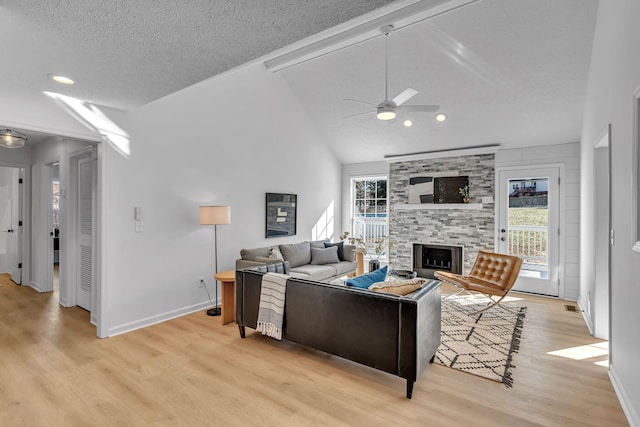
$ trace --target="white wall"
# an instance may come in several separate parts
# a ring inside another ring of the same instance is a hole
[[[640,26],[638,22],[640,15],[640,3],[636,0],[600,1],[586,97],[581,147],[581,267],[581,304],[585,303],[586,293],[595,291],[595,281],[588,266],[593,264],[594,194],[594,155],[593,144],[611,122],[612,190],[611,222],[616,236],[615,244],[611,247],[612,263],[611,274],[610,375],[631,426],[640,426],[640,370],[636,364],[640,353],[640,311],[637,304],[640,299],[640,254],[631,250],[633,244],[632,227],[632,189],[633,93],[640,85]]]
[[[513,149],[502,149],[497,152],[495,157],[496,167],[537,166],[556,164],[563,165],[564,176],[561,176],[561,204],[564,208],[560,215],[561,238],[560,243],[560,298],[576,301],[579,295],[580,287],[579,279],[580,275],[580,143],[572,143]]]
[[[133,111],[117,123],[131,135],[131,155],[125,157],[106,144],[104,164],[108,178],[105,189],[105,245],[103,286],[107,295],[105,305],[108,336],[202,308],[208,304],[207,293],[197,286],[199,277],[204,277],[213,299],[214,252],[212,227],[199,226],[198,207],[205,204],[231,205],[232,224],[218,226],[219,271],[232,269],[241,249],[310,239],[312,229],[330,205],[335,209],[330,216],[341,211],[341,165],[323,142],[295,96],[279,76],[265,71],[261,64],[200,83]],[[297,235],[292,237],[265,239],[265,192],[294,193],[298,195]],[[144,233],[134,232],[134,205],[143,207]],[[342,226],[339,215],[333,219],[337,237]]]

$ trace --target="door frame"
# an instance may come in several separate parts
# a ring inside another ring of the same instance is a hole
[[[496,167],[495,172],[495,218],[494,247],[496,251],[500,246],[499,241],[500,215],[500,205],[502,201],[499,187],[500,172],[505,171],[522,171],[526,174],[526,171],[535,169],[558,168],[560,182],[558,188],[558,210],[558,227],[560,231],[558,238],[558,296],[539,295],[539,296],[557,299],[565,299],[565,272],[565,259],[566,213],[566,199],[565,201],[566,190],[565,165],[561,163],[545,163],[543,164],[529,164],[517,166]]]
[[[20,286],[29,286],[31,282],[31,192],[31,165],[27,163],[0,161],[0,166],[5,167],[12,167],[24,170],[23,183],[19,188],[19,194],[22,216],[22,225],[20,245],[22,264],[22,270],[21,274],[22,278]]]
[[[593,265],[594,288],[594,296],[599,297],[605,296],[607,300],[603,306],[596,300],[596,306],[592,321],[588,312],[586,322],[592,335],[598,338],[610,340],[612,331],[611,326],[611,249],[613,236],[611,202],[612,193],[611,182],[611,157],[611,125],[610,122],[593,144],[593,158],[595,178],[603,178],[597,173],[598,169],[596,166],[598,151],[607,148],[607,188],[608,195],[607,204],[608,208],[607,217],[607,256],[606,265],[607,289],[603,291],[598,289],[596,269],[598,266],[597,262]],[[599,233],[597,233],[598,218],[596,206],[598,202],[598,194],[597,189],[594,185],[593,213],[594,211],[593,232],[594,237],[593,248],[593,259],[597,261],[596,253]],[[607,312],[606,316],[602,316],[602,306],[606,307]],[[607,333],[606,337],[601,333],[606,330]],[[610,353],[609,358],[610,364],[612,359]],[[607,324],[603,325],[604,320]]]
[[[61,305],[71,307],[77,305],[77,271],[79,267],[77,260],[79,259],[77,226],[78,220],[78,199],[77,195],[78,187],[78,161],[83,158],[92,157],[96,149],[94,145],[80,150],[69,153],[67,156],[69,168],[69,178],[67,184],[66,196],[61,210],[64,214],[61,219],[61,232],[64,231],[66,238],[60,241],[60,257],[66,268],[60,272],[60,287],[59,292]],[[94,323],[94,308],[92,303],[91,311],[92,323]],[[94,241],[91,246],[95,245]]]

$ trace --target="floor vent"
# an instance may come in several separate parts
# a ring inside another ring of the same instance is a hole
[[[565,305],[565,310],[571,312],[579,312],[576,305]]]

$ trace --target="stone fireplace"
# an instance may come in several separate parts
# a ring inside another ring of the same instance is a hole
[[[414,245],[419,244],[437,246],[450,246],[458,248],[462,259],[459,274],[469,273],[479,250],[494,251],[495,235],[495,203],[484,203],[476,209],[470,209],[462,205],[435,206],[431,204],[409,205],[409,182],[411,177],[456,171],[461,175],[468,176],[470,204],[480,204],[484,198],[493,198],[495,194],[495,165],[494,154],[478,154],[472,155],[421,160],[395,162],[390,164],[389,188],[390,192],[389,225],[389,234],[396,243],[389,253],[392,269],[445,269],[439,263],[446,262],[435,257],[436,268],[414,266],[415,252]],[[457,267],[452,260],[451,268]],[[432,274],[425,271],[421,274]],[[443,254],[436,251],[437,256]]]

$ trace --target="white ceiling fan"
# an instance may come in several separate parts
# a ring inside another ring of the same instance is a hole
[[[376,113],[377,119],[385,121],[395,119],[397,112],[433,112],[438,111],[440,105],[405,105],[403,104],[418,93],[418,91],[409,87],[389,101],[388,94],[388,70],[389,66],[388,55],[388,41],[390,33],[394,30],[393,25],[387,25],[380,28],[385,37],[385,46],[386,50],[385,55],[385,98],[383,102],[379,104],[375,104],[363,101],[351,99],[345,99],[345,101],[354,102],[374,107],[376,109],[344,117],[345,119]]]

